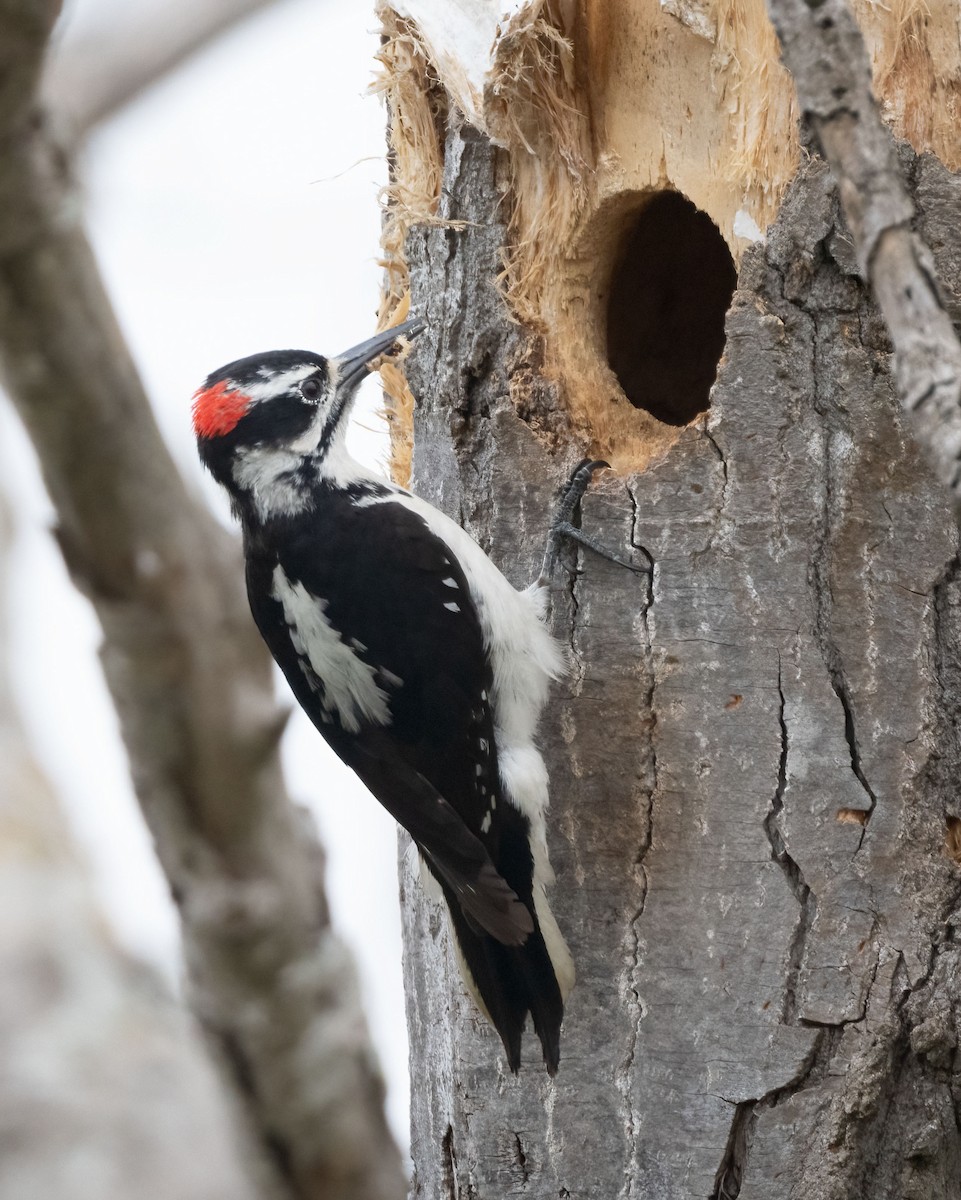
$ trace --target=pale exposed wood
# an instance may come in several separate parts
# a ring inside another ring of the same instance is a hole
[[[418,38],[417,19],[429,21],[437,55],[428,73],[446,86],[457,112],[463,73],[478,81],[486,73],[483,108],[473,124],[509,150],[511,185],[508,207],[513,226],[504,285],[515,313],[545,334],[546,369],[565,383],[567,409],[596,452],[620,469],[639,469],[667,451],[679,434],[622,401],[620,389],[605,360],[604,308],[611,263],[625,228],[652,189],[678,188],[715,221],[737,263],[773,219],[799,160],[796,99],[790,75],[780,66],[778,45],[762,0],[623,0],[561,5],[538,0],[512,7],[483,64],[457,61],[456,22],[443,20],[447,2],[420,0],[406,3],[408,36]],[[856,0],[874,61],[876,89],[898,132],[919,149],[944,153],[948,165],[961,165],[961,59],[955,0],[901,0],[891,5]],[[396,186],[410,188],[422,177],[416,157],[398,158]],[[573,54],[564,54],[544,31],[552,26],[572,44]]]
[[[437,67],[455,103],[475,127],[485,128],[484,94],[491,65],[491,54],[503,28],[518,11],[530,7],[524,0],[449,0],[440,4],[437,0],[397,0],[389,6],[399,17],[414,25],[423,41],[427,56]]]
[[[379,10],[382,43],[378,57],[382,70],[375,86],[384,97],[389,114],[388,133],[391,168],[382,232],[385,278],[378,322],[379,328],[387,328],[409,311],[410,295],[404,241],[411,225],[429,223],[436,219],[443,164],[438,132],[448,113],[444,89],[434,86],[424,44],[411,22],[390,10]],[[390,436],[390,466],[392,477],[403,486],[409,486],[412,460],[414,399],[404,377],[393,363],[385,363],[380,369]]]
[[[961,137],[957,134],[961,123],[961,38],[957,0],[889,0],[881,5],[868,0],[855,0],[853,7],[871,58],[874,92],[881,102],[883,116],[897,137],[907,140],[918,153],[930,151],[953,170],[961,168]]]
[[[317,835],[286,797],[275,751],[285,719],[272,694],[267,656],[247,612],[239,547],[187,493],[162,442],[106,297],[79,220],[80,206],[66,165],[29,93],[54,13],[39,4],[0,0],[0,67],[11,64],[17,87],[0,87],[0,368],[35,445],[58,518],[58,537],[74,579],[90,598],[104,629],[104,669],[119,715],[140,801],[182,917],[191,1005],[214,1046],[245,1121],[246,1156],[261,1174],[261,1193],[273,1197],[392,1200],[403,1193],[402,1167],[383,1114],[383,1086],[367,1037],[352,965],[329,925]]]

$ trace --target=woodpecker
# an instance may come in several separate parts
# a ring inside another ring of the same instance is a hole
[[[599,463],[585,463],[571,482],[538,582],[524,592],[515,590],[470,536],[440,510],[358,464],[346,451],[345,436],[354,396],[372,361],[424,326],[409,320],[332,359],[300,350],[273,351],[232,362],[211,374],[193,397],[193,422],[201,460],[227,492],[243,533],[248,596],[254,620],[298,701],[326,741],[411,836],[447,903],[464,981],[500,1036],[512,1072],[520,1066],[522,1030],[530,1013],[549,1074],[557,1072],[564,1001],[574,981],[574,964],[548,903],[545,889],[553,880],[546,845],[547,773],[533,736],[552,681],[563,673],[564,656],[543,625],[546,589],[561,534],[576,535],[569,518]]]

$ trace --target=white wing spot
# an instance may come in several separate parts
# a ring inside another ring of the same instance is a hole
[[[292,583],[279,564],[274,570],[271,596],[282,605],[294,650],[305,660],[316,679],[319,696],[325,714],[336,714],[345,730],[352,733],[359,732],[362,721],[378,725],[389,725],[391,721],[387,695],[377,683],[375,668],[363,661],[353,649],[343,641],[340,634],[326,617],[327,601],[312,595],[301,582]]]
[[[481,823],[480,828],[482,833],[486,834],[490,830],[492,822],[492,813],[488,811]]]
[[[449,610],[453,612],[460,612],[461,610],[459,605],[455,602],[448,602],[444,604],[445,609]]]
[[[452,577],[448,577],[442,580],[443,585],[456,589],[459,586],[456,580]]]

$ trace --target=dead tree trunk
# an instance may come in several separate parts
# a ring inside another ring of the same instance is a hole
[[[429,323],[406,366],[413,395],[413,487],[463,522],[518,586],[535,574],[553,489],[584,452],[609,457],[617,473],[588,496],[582,522],[643,570],[572,554],[553,591],[553,630],[570,648],[571,675],[557,690],[541,737],[551,770],[554,907],[578,963],[556,1083],[543,1073],[532,1045],[519,1078],[507,1074],[496,1038],[462,991],[451,957],[446,922],[405,870],[406,971],[412,1046],[414,1194],[421,1197],[747,1198],[961,1197],[961,1118],[956,1029],[961,973],[955,934],[961,900],[959,685],[961,574],[951,504],[901,418],[885,327],[861,279],[828,168],[815,156],[798,158],[791,91],[760,5],[594,3],[563,20],[571,5],[512,5],[479,89],[469,67],[455,72],[438,6],[409,0],[384,15],[395,168],[392,289]],[[937,61],[937,96],[916,95],[949,6],[929,5],[900,50],[882,58],[897,31],[874,28],[875,82],[904,142],[899,156],[956,325],[961,315],[961,178],[951,173],[958,155],[959,62]]]

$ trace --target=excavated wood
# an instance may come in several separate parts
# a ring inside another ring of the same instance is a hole
[[[512,175],[505,202],[512,235],[504,252],[504,286],[515,317],[543,334],[546,367],[565,380],[565,407],[580,430],[619,471],[641,470],[670,449],[679,431],[624,400],[608,361],[606,336],[612,265],[653,191],[677,190],[712,219],[737,263],[772,222],[800,160],[797,96],[763,0],[539,0],[503,4],[495,0],[380,0],[385,32],[401,50],[386,72],[389,89],[404,100],[392,113],[393,187],[398,203],[392,204],[384,247],[390,275],[389,302],[404,294],[406,276],[398,233],[435,212],[437,171],[435,127],[464,118],[507,150]],[[956,0],[852,0],[872,59],[875,94],[892,129],[920,152],[932,150],[956,170],[961,164],[961,57]],[[393,427],[397,478],[408,479],[407,404],[398,407]],[[922,367],[931,368],[927,336],[910,347]],[[417,70],[411,73],[408,46],[416,47]]]
[[[446,919],[425,897],[405,856],[405,962],[412,1042],[414,1195],[424,1197],[614,1197],[671,1200],[932,1196],[936,1200],[961,1197],[954,1020],[960,989],[954,942],[961,874],[945,850],[961,756],[958,731],[959,559],[951,508],[900,418],[883,323],[862,285],[826,167],[812,161],[791,187],[772,235],[745,257],[711,411],[645,473],[598,484],[584,504],[583,525],[650,572],[636,574],[586,553],[555,581],[553,629],[571,650],[572,675],[556,688],[542,736],[552,775],[551,855],[558,874],[553,903],[578,965],[556,1082],[548,1081],[529,1036],[520,1078],[507,1074],[496,1038],[463,993],[451,964]],[[407,243],[414,309],[429,323],[408,363],[416,410],[414,487],[463,522],[518,585],[534,577],[553,490],[586,446],[566,445],[559,387],[539,375],[537,345],[507,316],[492,282],[499,264],[506,165],[481,135],[464,128],[447,135],[443,205],[462,227],[414,230]],[[961,183],[933,161],[908,156],[923,225],[956,313],[961,287],[956,235]]]

